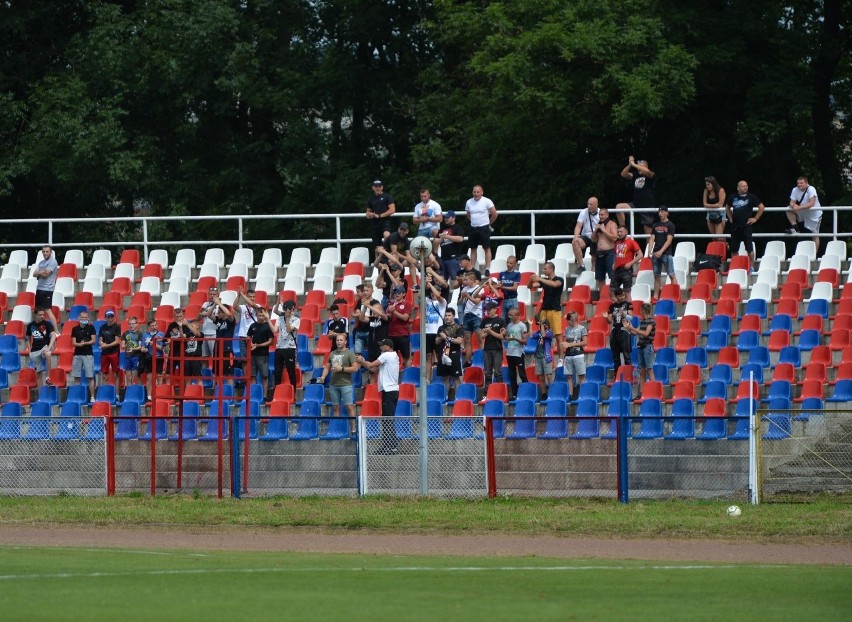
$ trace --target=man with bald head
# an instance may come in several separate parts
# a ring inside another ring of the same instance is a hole
[[[589,249],[592,259],[592,267],[594,270],[594,262],[597,246],[592,239],[593,235],[600,221],[598,198],[593,196],[587,200],[586,208],[580,211],[574,230],[572,245],[578,274],[584,271],[583,259],[586,249]]]
[[[757,196],[749,192],[749,185],[744,179],[737,183],[737,192],[729,194],[726,204],[726,212],[728,220],[731,224],[730,252],[731,256],[738,253],[739,247],[741,242],[745,244],[745,249],[750,258],[750,265],[754,265],[755,257],[754,246],[752,236],[752,226],[762,217],[765,207]],[[753,213],[756,207],[758,212]]]

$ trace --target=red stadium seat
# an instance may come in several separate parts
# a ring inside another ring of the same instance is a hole
[[[134,249],[125,249],[122,253],[120,257],[119,263],[131,263],[135,269],[139,269],[140,265],[140,254],[138,250]]]
[[[706,254],[711,255],[716,255],[722,258],[723,262],[727,260],[728,247],[726,242],[718,241],[712,241],[707,244]]]

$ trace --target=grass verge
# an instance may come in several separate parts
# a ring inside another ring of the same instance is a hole
[[[433,533],[503,533],[507,534],[618,537],[735,538],[747,537],[753,540],[852,542],[852,505],[847,497],[817,496],[808,503],[777,503],[743,507],[743,516],[733,519],[727,516],[725,501],[666,500],[623,503],[608,500],[503,498],[471,500],[445,500],[426,498],[376,497],[354,498],[323,497],[224,499],[202,496],[174,495],[149,496],[129,495],[109,498],[59,497],[0,497],[0,524],[76,525],[126,527],[163,525],[186,526],[249,526],[265,528],[294,527],[338,530]]]

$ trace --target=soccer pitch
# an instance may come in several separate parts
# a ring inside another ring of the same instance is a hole
[[[843,566],[750,565],[549,559],[533,557],[509,558],[305,554],[141,549],[0,546],[0,611],[4,620],[84,620],[88,622],[146,620],[430,620],[628,620],[693,619],[848,620],[852,607],[852,568]]]

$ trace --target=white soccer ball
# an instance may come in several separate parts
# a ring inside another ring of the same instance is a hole
[[[742,511],[740,507],[736,505],[732,505],[727,508],[727,512],[728,516],[733,517],[739,517],[742,513]]]

